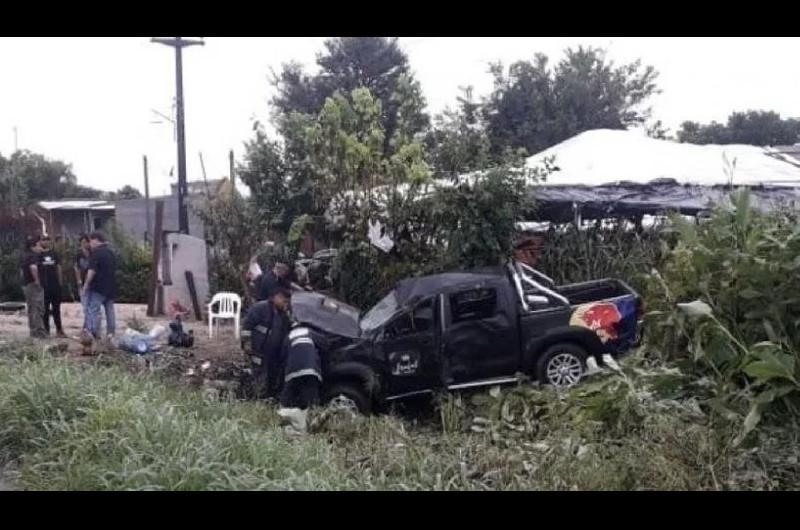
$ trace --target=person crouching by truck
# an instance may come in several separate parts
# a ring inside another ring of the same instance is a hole
[[[242,345],[246,352],[250,354],[257,397],[277,398],[280,392],[283,375],[284,342],[288,332],[289,324],[288,312],[290,307],[291,293],[285,289],[277,289],[268,300],[259,302],[250,307],[243,322]]]
[[[320,356],[309,329],[301,325],[296,325],[289,333],[286,343],[286,357],[284,387],[281,393],[279,415],[290,422],[292,431],[302,434],[306,432],[306,426],[307,410],[311,407],[319,404],[322,375]]]
[[[321,363],[319,354],[310,331],[306,326],[296,324],[289,333],[286,344],[287,348],[284,383],[284,387],[281,397],[281,406],[287,408],[295,408],[306,409],[319,403],[320,391],[322,380]]]

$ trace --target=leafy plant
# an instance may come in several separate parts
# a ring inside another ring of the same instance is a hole
[[[544,246],[535,266],[560,284],[584,281],[610,277],[621,278],[641,292],[645,291],[649,274],[652,269],[660,267],[668,255],[675,239],[667,227],[658,226],[639,231],[623,219],[617,219],[604,224],[599,222],[579,228],[574,223],[552,227],[544,234]]]
[[[786,208],[765,212],[753,208],[748,193],[744,191],[731,195],[730,203],[717,208],[708,220],[696,226],[676,218],[675,223],[680,235],[679,242],[660,272],[652,274],[651,281],[662,297],[653,298],[650,341],[669,358],[683,360],[698,375],[710,374],[717,381],[718,407],[725,415],[740,414],[744,417],[739,442],[756,427],[765,411],[796,414],[800,388],[800,306],[798,271],[800,267],[800,231],[797,213]]]

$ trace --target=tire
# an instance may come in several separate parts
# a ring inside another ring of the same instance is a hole
[[[584,348],[573,343],[559,343],[549,347],[539,358],[536,365],[536,375],[539,382],[561,388],[568,388],[578,383],[586,371],[587,352]]]
[[[363,385],[357,382],[343,382],[333,384],[330,388],[325,390],[323,399],[323,403],[326,404],[337,398],[344,398],[351,401],[355,406],[359,413],[365,415],[370,415],[372,412],[372,404]]]

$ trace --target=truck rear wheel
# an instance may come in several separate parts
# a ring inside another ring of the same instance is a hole
[[[334,383],[330,388],[325,391],[323,401],[326,405],[334,400],[338,400],[345,404],[352,404],[360,414],[367,415],[371,414],[372,410],[371,403],[362,384],[354,382]]]
[[[586,368],[587,353],[585,349],[573,343],[559,343],[549,347],[540,357],[537,362],[536,371],[537,378],[541,383],[549,384],[558,388],[566,388],[577,384],[584,375]]]

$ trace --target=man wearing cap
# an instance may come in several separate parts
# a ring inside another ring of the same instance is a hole
[[[274,292],[269,300],[256,303],[248,311],[243,322],[242,345],[247,353],[249,336],[249,347],[257,391],[260,397],[263,392],[268,397],[278,397],[280,390],[283,374],[283,347],[289,326],[288,312],[290,305],[291,293],[285,289],[279,289]]]

